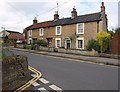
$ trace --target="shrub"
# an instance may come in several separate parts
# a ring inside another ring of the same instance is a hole
[[[101,32],[97,33],[97,40],[100,45],[100,49],[101,53],[103,52],[107,52],[109,50],[110,46],[110,41],[111,35],[109,33],[102,31],[104,32]]]
[[[86,49],[87,47],[87,51],[88,49],[89,51],[93,49],[97,51],[99,51],[100,47],[98,42],[96,40],[92,39],[88,41],[87,45]]]
[[[66,48],[64,46],[60,46],[62,47],[58,47],[61,48]]]
[[[26,49],[26,44],[24,44],[23,47],[23,49]]]
[[[29,45],[26,44],[22,47],[25,49],[33,49],[31,47],[33,46]]]
[[[37,45],[33,44],[31,46],[31,50],[35,50],[36,46]]]
[[[47,42],[43,40],[36,40],[36,42],[35,40],[33,44],[38,44],[40,46],[47,46]]]
[[[120,32],[120,27],[119,27],[115,29],[115,32]]]

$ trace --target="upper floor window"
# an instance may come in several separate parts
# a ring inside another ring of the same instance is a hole
[[[61,35],[61,26],[56,26],[56,35]]]
[[[40,28],[39,31],[39,35],[42,36],[44,35],[44,28]]]
[[[32,36],[32,30],[29,30],[29,36]]]
[[[77,34],[84,34],[84,23],[78,23],[77,26]]]

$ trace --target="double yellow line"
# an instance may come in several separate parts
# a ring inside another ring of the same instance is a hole
[[[15,91],[16,92],[21,92],[27,88],[33,83],[39,79],[42,75],[39,71],[34,68],[30,66],[28,66],[29,70],[35,73],[37,75],[35,77],[22,86]]]

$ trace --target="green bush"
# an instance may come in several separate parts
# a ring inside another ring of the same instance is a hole
[[[62,47],[58,47],[61,48],[66,48],[64,46],[60,46]]]
[[[31,46],[31,50],[35,50],[36,46],[37,45],[32,44]]]
[[[120,32],[120,27],[119,27],[115,29],[115,32]]]
[[[24,46],[23,44],[23,49],[27,49],[34,50],[36,49],[36,45],[35,44],[29,45],[25,44]]]
[[[110,50],[110,46],[111,42],[110,44],[110,39],[107,39],[107,38],[103,40],[103,47],[102,51],[104,52],[108,52]]]
[[[96,40],[92,39],[88,41],[87,46],[86,45],[87,50],[91,51],[93,49],[97,51],[101,50],[100,49],[100,48],[99,44]]]
[[[23,49],[26,49],[26,44],[24,44],[23,47]]]
[[[36,42],[35,40],[33,44],[38,44],[40,46],[47,46],[47,42],[43,40],[36,40]]]
[[[33,46],[25,44],[23,47],[25,49],[30,49],[31,51],[32,47]]]
[[[100,45],[100,50],[102,54],[104,51],[104,53],[108,51],[109,51],[110,47],[111,36],[110,33],[103,31],[102,32],[98,32],[97,35],[97,40]]]

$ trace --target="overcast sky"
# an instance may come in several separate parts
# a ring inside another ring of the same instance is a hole
[[[23,29],[28,26],[32,24],[32,21],[36,15],[39,23],[40,22],[49,20],[53,20],[53,18],[54,13],[57,9],[56,8],[58,2],[59,4],[59,14],[60,18],[72,17],[71,16],[71,11],[74,5],[78,13],[78,15],[82,15],[91,13],[100,12],[100,10],[101,2],[103,1],[105,2],[106,12],[108,19],[108,29],[111,30],[112,28],[116,29],[114,28],[118,27],[118,2],[119,0],[84,0],[0,0],[0,26],[0,30],[4,30],[1,27],[5,27],[5,29],[10,30],[16,31],[23,32]]]

